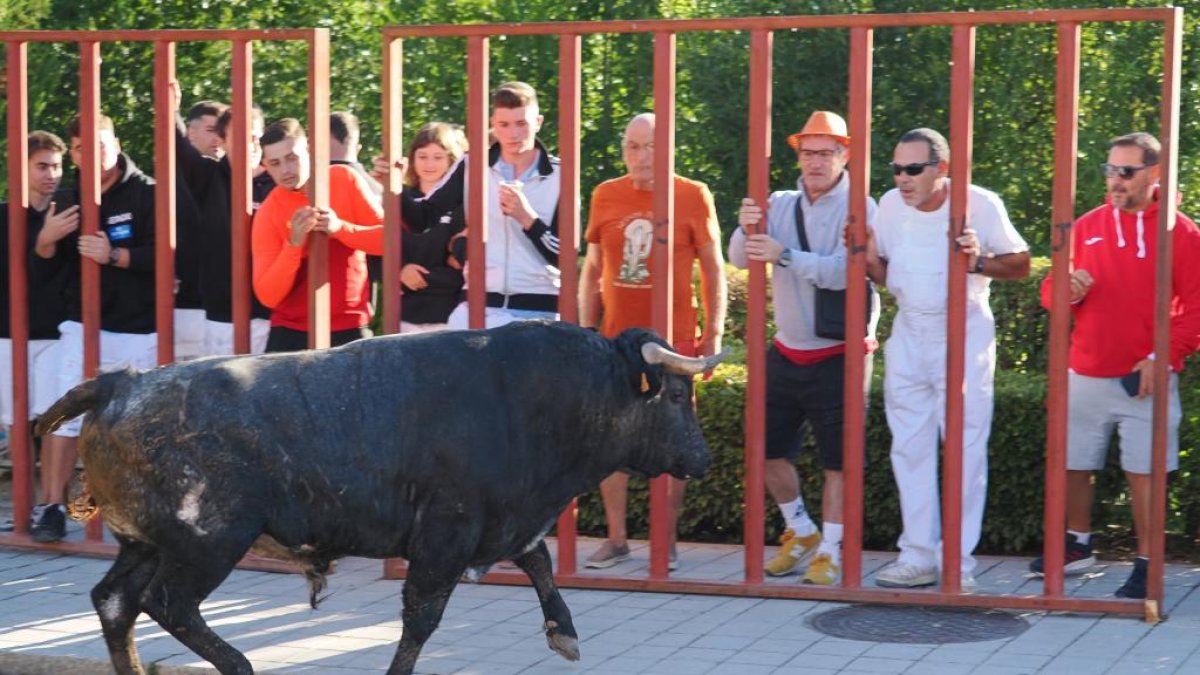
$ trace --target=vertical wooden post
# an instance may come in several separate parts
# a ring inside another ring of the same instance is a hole
[[[231,303],[235,354],[247,354],[251,352],[250,335],[252,285],[251,274],[251,221],[253,214],[252,176],[254,167],[250,165],[249,149],[252,142],[253,110],[252,106],[253,76],[252,42],[240,38],[232,42],[231,100],[232,110],[231,124],[227,129],[227,147],[231,170],[230,196],[231,200]]]
[[[654,33],[654,104],[656,116],[654,174],[654,241],[651,255],[654,283],[652,291],[652,327],[674,345],[673,321],[674,211],[674,173],[676,38],[675,33]],[[664,579],[668,572],[669,544],[672,534],[668,530],[668,510],[670,506],[669,477],[664,475],[651,480],[650,491],[651,516],[650,531],[650,579]]]
[[[1160,156],[1159,216],[1157,238],[1154,353],[1158,355],[1153,367],[1153,417],[1150,525],[1148,533],[1137,533],[1138,537],[1147,537],[1150,553],[1148,575],[1147,618],[1156,620],[1164,598],[1164,565],[1166,513],[1166,467],[1168,442],[1170,325],[1173,255],[1173,231],[1177,214],[1179,118],[1182,50],[1183,10],[1175,7],[1164,24],[1162,99],[1160,138],[1162,146]]]
[[[28,356],[29,352],[28,259],[25,253],[29,246],[27,219],[29,205],[28,138],[27,106],[28,102],[27,46],[25,42],[12,41],[6,44],[8,163],[8,202],[9,288],[5,292],[9,293],[13,397],[12,424],[8,441],[11,452],[13,475],[13,520],[15,533],[27,533],[30,525],[30,513],[33,503],[33,473],[29,439],[29,383]],[[0,363],[0,368],[10,366]]]
[[[470,328],[483,328],[485,324],[486,302],[486,246],[488,223],[488,182],[489,80],[489,41],[487,37],[473,36],[468,38],[468,77],[467,120],[468,142],[474,156],[481,160],[469,162],[467,181],[468,261],[466,283],[468,290]]]
[[[308,133],[311,168],[311,176],[307,187],[309,202],[314,208],[328,208],[330,204],[329,182],[329,72],[330,45],[328,28],[313,29],[309,45],[309,80]],[[308,253],[309,319],[309,349],[330,347],[331,315],[328,251],[329,235],[321,233],[310,234]]]
[[[86,41],[80,43],[80,127],[82,150],[80,177],[81,234],[94,236],[100,229],[101,173],[97,123],[100,113],[100,46],[98,42]],[[101,323],[100,288],[100,265],[92,260],[81,256],[81,311],[84,351],[84,379],[97,375],[100,361],[99,335]],[[99,541],[102,537],[102,522],[98,517],[88,522],[85,530],[87,541]]]
[[[764,576],[763,559],[765,514],[764,510],[765,420],[766,264],[761,261],[750,261],[747,313],[747,345],[746,354],[748,374],[745,407],[744,575],[747,583],[762,583]],[[773,66],[773,32],[755,29],[750,35],[750,66],[748,176],[747,194],[765,210],[770,192],[770,164],[772,153],[771,131]],[[765,220],[754,229],[756,234],[766,232]]]
[[[559,151],[561,159],[560,193],[558,211],[560,247],[559,262],[561,281],[558,309],[561,321],[578,323],[578,246],[580,230],[580,137],[581,115],[581,36],[577,34],[564,34],[559,37]],[[573,500],[557,521],[557,562],[559,574],[575,574],[577,565],[576,536],[576,502]]]
[[[959,25],[952,30],[951,139],[951,192],[950,201],[947,333],[946,402],[942,513],[943,566],[942,589],[948,593],[959,593],[961,584],[964,412],[967,258],[955,241],[969,225],[968,221],[973,139],[973,91],[975,26]]]
[[[155,276],[157,357],[159,366],[175,361],[174,344],[175,340],[174,309],[176,231],[176,157],[175,134],[176,103],[173,88],[175,73],[175,43],[171,41],[155,41],[154,86],[155,128],[154,133],[155,183]]]
[[[383,187],[384,233],[383,277],[381,290],[383,311],[382,330],[386,335],[400,332],[402,301],[399,276],[402,257],[402,212],[400,207],[403,188],[403,176],[396,166],[396,162],[404,155],[403,132],[403,41],[398,38],[384,37],[383,47],[382,102],[383,132],[383,155],[390,165]]]
[[[867,292],[865,247],[867,220],[867,203],[870,187],[871,119],[873,49],[873,30],[866,28],[854,28],[850,32],[849,117],[851,144],[847,173],[850,188],[848,209],[851,245],[847,252],[847,274],[846,343],[844,374],[843,451],[843,522],[844,528],[842,585],[848,588],[861,587],[866,402],[864,390],[866,344],[858,337],[865,335],[868,317],[860,300]]]
[[[1055,167],[1052,212],[1052,310],[1050,314],[1048,380],[1044,532],[1044,594],[1055,597],[1063,596],[1064,580],[1066,505],[1066,452],[1068,420],[1068,360],[1071,314],[1069,305],[1071,261],[1071,231],[1075,217],[1076,171],[1078,136],[1078,105],[1080,62],[1080,27],[1078,23],[1063,23],[1058,26],[1057,74],[1054,139],[1055,145]]]

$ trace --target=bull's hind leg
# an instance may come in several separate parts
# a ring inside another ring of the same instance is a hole
[[[392,675],[410,675],[413,671],[423,646],[440,622],[446,605],[451,594],[466,566],[465,557],[461,563],[448,564],[443,560],[434,561],[410,559],[403,591],[403,630],[399,646],[387,674]]]
[[[538,595],[545,619],[544,627],[549,647],[568,660],[575,661],[580,659],[577,635],[568,609],[553,579],[552,565],[548,550],[544,540],[540,540],[534,548],[514,559],[515,563],[528,575]]]
[[[199,656],[209,661],[223,675],[253,675],[253,668],[246,657],[212,631],[200,614],[199,605],[228,575],[250,546],[254,538],[250,536],[235,544],[214,536],[211,541],[223,544],[202,546],[195,542],[172,549],[169,556],[164,549],[157,572],[141,597],[141,608],[169,633]]]
[[[140,612],[139,597],[154,575],[158,562],[158,551],[142,543],[120,539],[120,548],[113,566],[101,581],[92,591],[91,598],[100,620],[104,637],[115,672],[119,675],[140,675],[144,674],[133,638],[135,621]]]

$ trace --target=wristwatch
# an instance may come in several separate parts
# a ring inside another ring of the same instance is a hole
[[[979,256],[970,272],[976,274],[983,274],[984,270],[984,262],[985,258],[983,256]]]
[[[108,259],[108,265],[115,265],[119,262],[120,258],[119,249],[116,247],[112,247],[109,254]]]
[[[791,248],[784,248],[779,257],[776,263],[777,266],[784,268],[788,267],[792,261]]]

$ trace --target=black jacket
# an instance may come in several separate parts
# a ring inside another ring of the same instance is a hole
[[[465,228],[462,205],[465,164],[460,162],[450,177],[437,189],[425,196],[417,187],[405,187],[401,196],[401,212],[404,225],[402,232],[402,266],[411,263],[420,264],[428,270],[427,287],[418,292],[405,286],[401,306],[402,320],[411,323],[444,323],[459,302],[464,281],[462,271],[448,266],[445,261],[449,253],[448,245],[452,237]]]
[[[140,171],[128,156],[122,153],[117,161],[121,176],[117,183],[101,196],[100,215],[100,229],[106,232],[112,247],[129,249],[129,268],[122,268],[106,264],[101,266],[101,328],[109,332],[144,334],[155,333],[155,284],[154,271],[155,199],[154,180]],[[35,274],[39,279],[51,278],[66,266],[68,278],[63,295],[69,320],[81,321],[80,255],[78,251],[79,229],[58,242],[55,255],[49,260],[33,255]],[[58,208],[62,209],[80,202],[78,186],[63,192],[65,200],[58,202]]]
[[[28,248],[26,252],[28,293],[27,298],[29,329],[29,340],[59,339],[58,324],[68,318],[63,293],[69,278],[69,271],[64,267],[49,277],[39,277],[32,258],[37,235],[41,228],[46,214],[31,207],[27,211]],[[9,216],[7,203],[0,203],[0,338],[11,338],[9,290]],[[60,211],[66,208],[62,201],[56,200],[56,210]],[[10,364],[0,364],[0,368],[7,368]]]
[[[179,283],[175,295],[175,307],[179,309],[202,309],[200,281],[203,253],[202,248],[203,226],[200,208],[188,189],[185,181],[177,175],[176,188],[176,233],[175,276]]]
[[[217,160],[204,156],[187,141],[179,121],[176,132],[177,170],[192,197],[199,206],[200,219],[197,247],[201,263],[198,270],[200,298],[207,319],[227,323],[232,321],[232,255],[231,202],[232,168],[228,157]],[[253,211],[257,209],[275,184],[265,172],[252,181]],[[257,301],[249,284],[246,291],[251,298],[251,317],[266,319],[270,318],[270,310]]]

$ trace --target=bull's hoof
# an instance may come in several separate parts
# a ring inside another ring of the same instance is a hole
[[[577,661],[581,658],[577,638],[557,632],[557,622],[549,621],[545,624],[547,640],[550,649],[557,653],[568,661]]]

